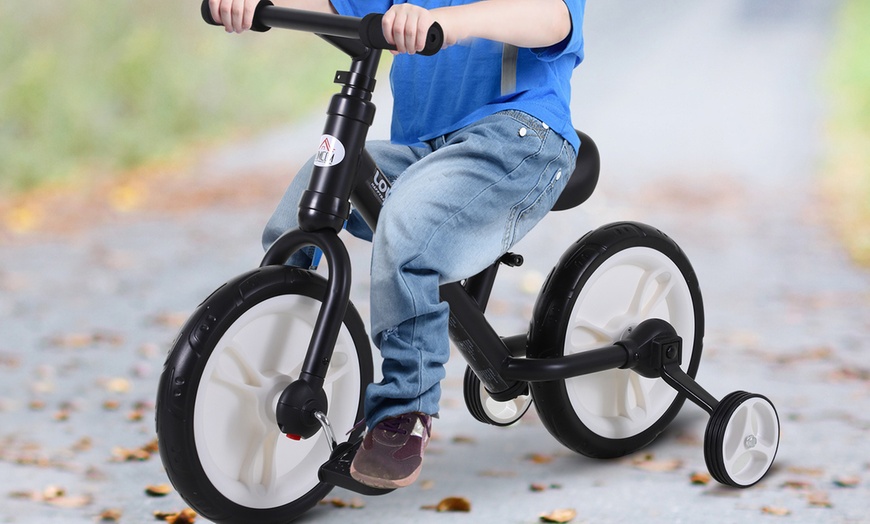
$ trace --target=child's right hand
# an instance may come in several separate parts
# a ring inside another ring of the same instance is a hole
[[[440,22],[435,16],[433,11],[408,3],[393,5],[384,15],[382,21],[382,27],[386,40],[397,47],[393,54],[402,53],[414,54],[424,49],[429,28],[436,22]],[[444,34],[444,46],[452,45],[456,40],[441,23]]]
[[[209,6],[213,19],[217,22],[223,25],[228,33],[240,33],[251,28],[254,12],[260,0],[209,0]]]

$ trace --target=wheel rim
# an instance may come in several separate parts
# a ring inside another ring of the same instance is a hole
[[[741,486],[749,486],[761,479],[771,466],[777,451],[779,440],[779,426],[778,417],[774,407],[768,400],[762,397],[752,397],[741,402],[733,411],[726,426],[718,449],[726,475],[735,483]]]
[[[686,371],[694,353],[695,315],[691,291],[680,270],[672,260],[659,251],[644,247],[633,247],[618,252],[607,259],[596,269],[582,288],[573,308],[566,334],[564,351],[566,355],[605,346],[623,338],[634,327],[649,318],[659,318],[669,322],[684,340],[682,368]],[[565,380],[568,396],[580,420],[591,430],[603,437],[613,439],[629,438],[646,430],[662,417],[675,400],[678,393],[662,380],[645,378],[632,371],[616,369]]]
[[[329,457],[329,446],[322,431],[303,441],[291,441],[279,432],[275,418],[275,408],[280,392],[299,375],[321,302],[308,297],[297,295],[281,295],[255,305],[234,322],[216,344],[203,371],[197,392],[194,410],[194,441],[203,470],[216,489],[231,501],[247,507],[263,509],[281,506],[302,497],[318,484],[317,470]],[[329,402],[329,418],[335,434],[341,435],[353,428],[360,391],[360,367],[352,337],[343,324],[323,387]]]
[[[479,388],[479,400],[485,416],[489,419],[490,423],[500,426],[511,425],[520,419],[530,407],[532,399],[531,394],[521,395],[508,401],[498,401],[492,398],[486,388],[481,384]]]

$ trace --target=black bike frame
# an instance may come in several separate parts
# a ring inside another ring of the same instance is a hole
[[[352,37],[358,29],[358,20],[272,7],[260,9],[260,19],[265,25],[315,32],[351,57],[351,69],[335,73],[335,82],[343,86],[331,100],[316,163],[307,189],[302,195],[298,210],[299,229],[286,232],[268,250],[260,266],[284,264],[294,252],[307,246],[315,246],[323,251],[329,267],[327,292],[317,318],[299,379],[315,391],[321,390],[349,301],[351,281],[351,262],[345,246],[338,236],[353,205],[374,232],[382,204],[391,186],[365,148],[365,142],[375,114],[375,105],[371,102],[381,50],[368,47]],[[518,265],[516,255],[508,254],[482,272],[463,281],[445,284],[440,287],[441,298],[450,306],[449,330],[452,341],[494,400],[510,400],[526,390],[528,382],[560,380],[616,368],[631,368],[645,375],[662,376],[678,390],[709,411],[718,402],[679,369],[681,341],[668,323],[659,321],[610,346],[554,358],[526,358],[526,334],[500,338],[483,314],[500,264]],[[667,359],[662,359],[660,346],[665,343],[677,348]]]

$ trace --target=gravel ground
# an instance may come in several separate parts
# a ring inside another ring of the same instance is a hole
[[[582,209],[551,215],[516,248],[528,258],[523,268],[507,271],[492,301],[493,324],[506,332],[524,331],[536,290],[563,248],[586,230],[614,220],[638,220],[656,225],[678,241],[694,263],[704,294],[708,332],[698,380],[717,397],[739,389],[765,394],[776,404],[782,423],[782,444],[773,470],[758,486],[741,491],[691,483],[691,474],[705,471],[702,443],[707,414],[688,404],[667,431],[648,449],[620,460],[598,461],[575,455],[559,445],[530,412],[519,425],[504,429],[480,425],[466,411],[461,391],[463,364],[458,357],[449,364],[442,414],[420,483],[389,496],[362,499],[364,509],[322,505],[301,518],[301,522],[538,522],[538,514],[561,508],[576,509],[575,522],[732,522],[779,520],[786,522],[866,522],[870,487],[870,368],[866,363],[870,330],[870,273],[852,265],[826,226],[817,184],[825,154],[823,73],[836,2],[805,0],[694,2],[683,0],[654,5],[612,0],[588,5],[588,59],[575,76],[575,123],[597,140],[603,159],[601,188]],[[117,507],[126,523],[152,522],[154,511],[179,511],[185,505],[177,494],[149,498],[145,487],[168,482],[158,458],[148,453],[154,439],[153,400],[164,355],[184,317],[218,284],[259,263],[259,233],[288,178],[319,134],[318,116],[310,122],[211,153],[197,163],[85,195],[55,195],[31,206],[41,210],[46,226],[28,234],[0,232],[0,523],[93,523],[104,510]],[[368,311],[365,244],[349,242],[357,265],[353,299],[363,314]],[[472,505],[470,513],[438,513],[420,508],[450,496],[466,497]],[[331,496],[349,502],[355,495],[337,489]],[[373,135],[384,136],[385,115]]]

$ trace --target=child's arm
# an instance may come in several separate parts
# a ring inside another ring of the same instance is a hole
[[[227,32],[240,33],[251,28],[254,11],[260,0],[209,0],[209,6],[214,20],[224,25]],[[336,13],[329,0],[272,0],[275,5],[283,7],[328,13]]]
[[[564,0],[482,0],[468,4],[434,9],[430,11],[409,3],[394,5],[385,15],[383,21],[384,32],[388,41],[396,46],[399,52],[413,53],[423,49],[427,31],[433,22],[439,22],[444,32],[445,47],[467,38],[476,37],[512,44],[518,47],[535,48],[547,47],[561,42],[570,34],[572,27],[570,14]]]

